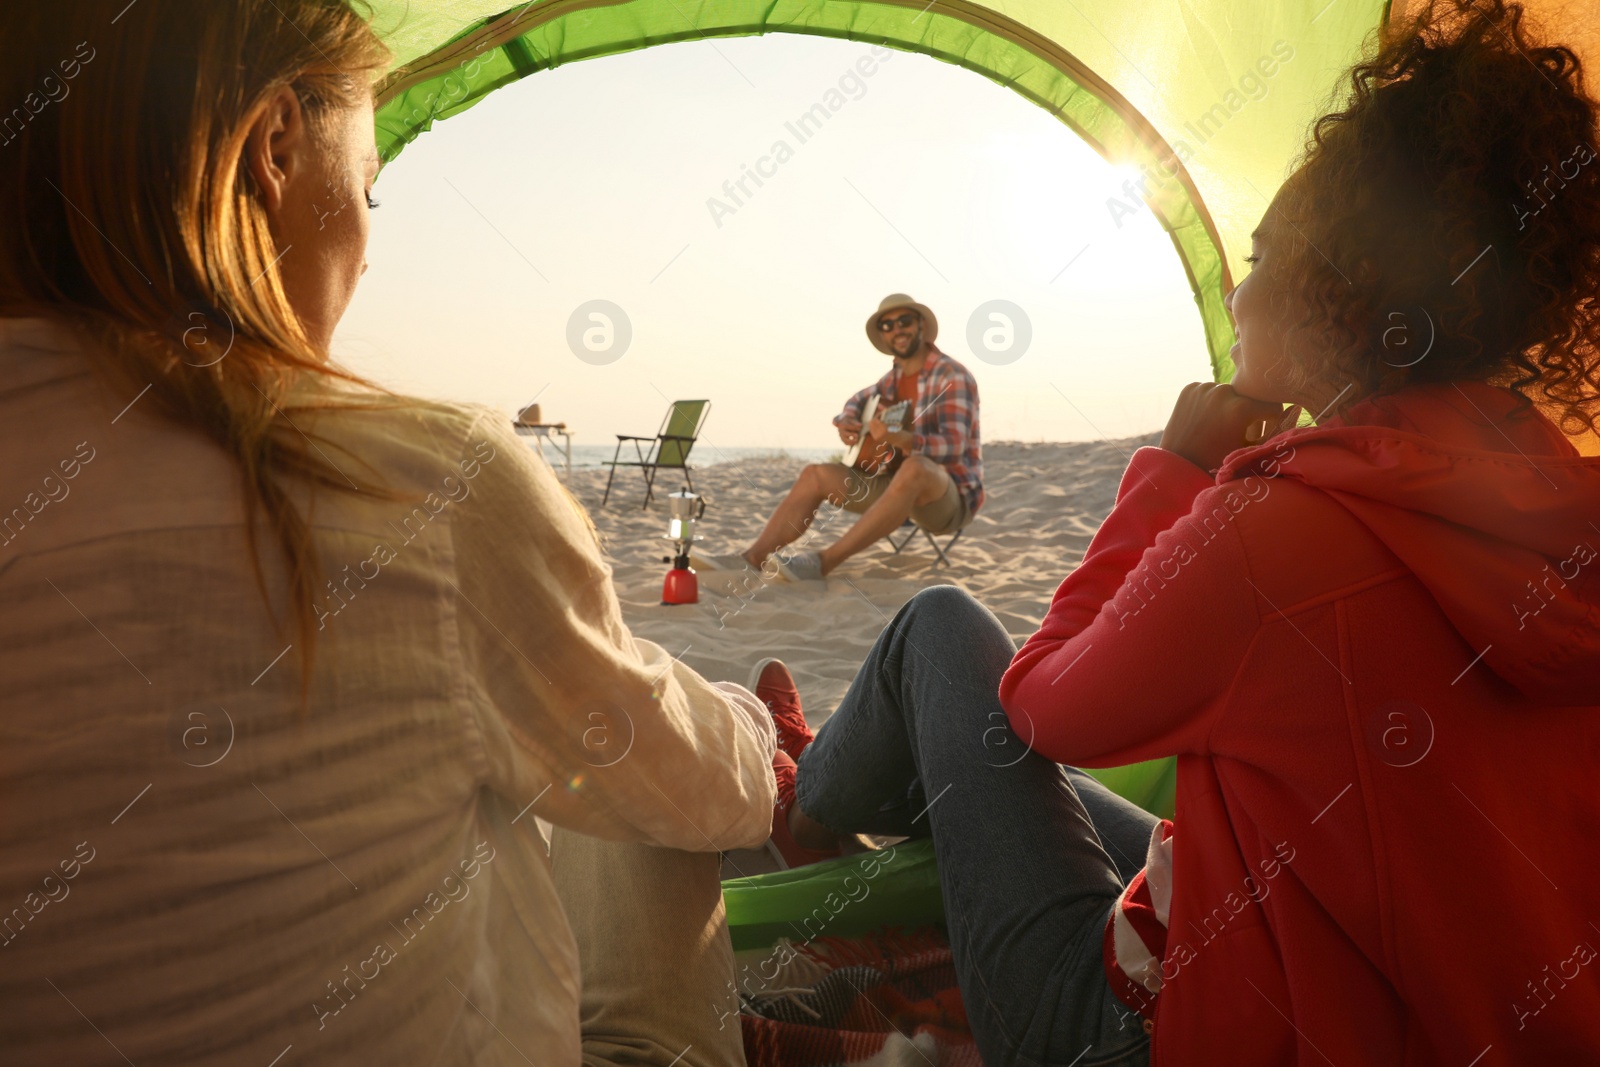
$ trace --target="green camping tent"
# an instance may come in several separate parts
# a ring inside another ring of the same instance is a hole
[[[1168,232],[1194,292],[1216,381],[1231,378],[1233,330],[1222,304],[1249,248],[1249,235],[1302,145],[1310,122],[1330,105],[1344,72],[1386,20],[1405,18],[1424,0],[993,0],[986,4],[957,0],[539,0],[508,8],[505,0],[369,0],[375,27],[394,53],[394,65],[379,86],[378,147],[386,165],[435,122],[464,111],[498,88],[557,65],[674,42],[785,32],[863,41],[931,56],[987,76],[1052,112],[1108,160],[1140,174],[1127,193],[1141,197]],[[1600,67],[1600,5],[1591,0],[1523,0],[1533,22]],[[1095,773],[1118,791],[1156,811],[1169,812],[1174,787],[1171,760]]]
[[[463,111],[499,87],[556,65],[665,43],[774,32],[803,33],[871,42],[933,56],[986,75],[1054,113],[1107,159],[1140,172],[1130,196],[1141,196],[1169,232],[1195,294],[1216,378],[1230,377],[1232,330],[1222,304],[1254,226],[1333,79],[1385,14],[1388,0],[1344,0],[1305,2],[1214,0],[1144,3],[1121,0],[1016,0],[1006,3],[767,0],[545,0],[505,10],[505,0],[375,0],[375,25],[389,42],[398,64],[380,89],[379,149],[387,162],[435,122]]]
[[[1345,70],[1385,20],[1405,17],[1421,0],[1231,0],[780,0],[540,0],[509,7],[505,0],[369,0],[376,27],[394,52],[395,66],[380,87],[379,148],[386,163],[435,122],[459,113],[504,85],[560,64],[675,42],[782,32],[858,40],[928,55],[983,74],[1052,112],[1108,160],[1139,172],[1133,187],[1169,233],[1194,292],[1216,380],[1231,378],[1232,327],[1221,303],[1249,248],[1248,236]],[[1523,0],[1531,15],[1600,63],[1600,7],[1591,0]]]
[[[1230,379],[1233,330],[1222,304],[1249,248],[1249,235],[1304,141],[1310,121],[1331,105],[1343,73],[1386,20],[1408,16],[1423,0],[964,0],[538,0],[509,8],[504,0],[369,0],[376,27],[394,53],[395,65],[379,87],[378,147],[386,165],[435,122],[460,113],[502,86],[556,65],[668,43],[782,32],[856,40],[928,55],[989,77],[1053,113],[1109,161],[1139,173],[1131,187],[1168,231],[1194,292],[1216,380]],[[725,889],[736,942],[761,945],[788,928],[790,918],[850,870],[843,860],[788,874],[729,882]],[[886,898],[900,921],[936,919],[940,904],[931,853],[924,842],[904,847],[894,869],[895,892]],[[1600,66],[1600,5],[1593,0],[1522,0],[1535,22]],[[1171,815],[1175,780],[1174,761],[1162,760],[1094,773],[1116,791],[1155,812]]]

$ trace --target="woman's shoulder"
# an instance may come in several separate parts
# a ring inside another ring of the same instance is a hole
[[[350,484],[376,487],[391,503],[354,494],[318,494],[318,524],[357,528],[415,513],[418,503],[436,516],[448,511],[453,524],[467,512],[482,512],[492,524],[517,511],[552,512],[557,491],[525,443],[516,434],[509,415],[491,405],[397,394],[350,381],[301,382],[286,399],[284,412]]]
[[[1284,608],[1346,589],[1363,588],[1374,580],[1403,576],[1404,568],[1395,554],[1332,494],[1294,478],[1252,475],[1222,482],[1198,495],[1190,517],[1206,536],[1217,537],[1225,526],[1241,547],[1251,579],[1275,603]]]
[[[309,433],[332,442],[337,447],[371,464],[427,472],[440,465],[453,465],[462,457],[472,454],[482,438],[499,442],[515,438],[509,415],[491,405],[423,397],[389,391],[364,382],[355,382],[326,375],[301,380],[291,389],[282,406],[286,416]]]

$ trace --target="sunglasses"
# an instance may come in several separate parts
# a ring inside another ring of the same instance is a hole
[[[912,312],[906,312],[895,318],[886,317],[877,321],[876,325],[880,332],[887,333],[898,327],[909,327],[918,321],[919,316]]]

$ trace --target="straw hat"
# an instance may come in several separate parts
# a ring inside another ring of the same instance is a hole
[[[893,354],[887,346],[887,339],[877,328],[876,324],[885,312],[904,308],[917,311],[922,317],[924,341],[931,344],[935,341],[938,331],[937,319],[929,308],[915,301],[906,294],[896,293],[884,298],[877,309],[866,321],[865,329],[869,340],[876,349],[886,354]]]

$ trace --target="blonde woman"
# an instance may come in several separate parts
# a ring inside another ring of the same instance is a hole
[[[772,719],[747,690],[707,681],[627,630],[585,516],[494,410],[391,396],[331,363],[328,343],[364,269],[374,156],[371,85],[386,56],[362,18],[337,0],[96,0],[68,5],[8,4],[0,16],[0,100],[20,102],[0,137],[0,512],[0,1043],[7,1064],[146,1063],[576,1064],[580,1059],[579,932],[592,1063],[610,1040],[641,1062],[740,1063],[737,1027],[717,1028],[717,1007],[732,969],[720,920],[716,850],[765,841],[774,800]],[[607,995],[630,931],[652,937],[625,965],[664,979],[643,1001]],[[575,834],[556,833],[554,880],[535,816]],[[693,1033],[691,1050],[661,1047],[669,1023]]]

